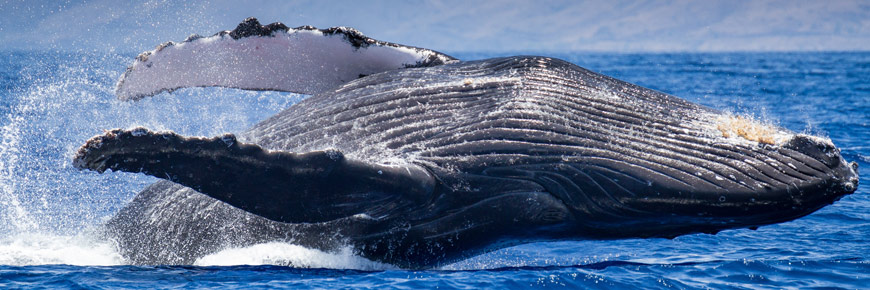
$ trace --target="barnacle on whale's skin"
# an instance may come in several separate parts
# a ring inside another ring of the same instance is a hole
[[[741,116],[735,116],[727,115],[719,118],[717,128],[725,138],[738,137],[751,141],[763,144],[773,145],[778,143],[776,134],[779,132],[774,126],[764,124],[755,120]]]

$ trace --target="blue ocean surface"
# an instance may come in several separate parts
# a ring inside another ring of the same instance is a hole
[[[268,244],[246,249],[228,249],[205,258],[193,266],[128,266],[111,241],[100,240],[94,232],[140,190],[156,179],[140,174],[119,173],[99,174],[74,169],[70,158],[84,141],[106,129],[144,126],[158,130],[171,130],[187,135],[212,136],[228,132],[236,133],[305,98],[296,94],[213,88],[184,89],[135,102],[117,101],[113,94],[114,84],[134,56],[128,54],[4,51],[0,52],[0,288],[72,288],[76,289],[161,288],[328,288],[444,288],[477,289],[530,288],[677,289],[708,288],[731,289],[870,289],[870,174],[870,53],[806,53],[548,54],[598,72],[719,109],[749,116],[796,131],[830,138],[841,150],[845,159],[859,163],[862,183],[856,193],[801,219],[755,229],[726,230],[715,235],[697,234],[668,239],[632,239],[608,241],[574,241],[528,244],[500,250],[432,270],[414,271],[397,269],[345,253],[327,253],[286,244]],[[501,56],[489,53],[462,53],[454,56],[467,60]]]

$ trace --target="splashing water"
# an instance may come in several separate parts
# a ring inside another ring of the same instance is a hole
[[[171,130],[188,135],[212,136],[224,133],[236,133],[302,99],[300,95],[280,93],[246,92],[228,89],[206,88],[187,89],[136,102],[123,102],[116,100],[113,93],[116,80],[132,56],[110,55],[39,53],[11,53],[9,59],[19,62],[7,65],[4,75],[11,83],[3,98],[5,108],[0,109],[0,194],[0,231],[8,234],[0,236],[0,265],[62,264],[111,265],[123,263],[109,242],[94,240],[95,228],[110,217],[142,188],[156,179],[144,175],[120,173],[102,175],[74,169],[71,164],[71,157],[84,140],[107,129],[143,126],[159,130]]]
[[[112,243],[105,241],[95,240],[91,235],[83,234],[70,236],[46,234],[35,232],[27,232],[0,239],[0,265],[48,265],[55,264],[78,265],[123,265],[123,259],[116,251]]]

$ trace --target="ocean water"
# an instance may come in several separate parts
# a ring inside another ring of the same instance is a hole
[[[632,239],[612,241],[579,241],[529,244],[496,251],[437,269],[421,271],[401,270],[354,256],[352,252],[326,253],[280,242],[222,251],[199,260],[196,265],[147,267],[127,265],[110,241],[100,240],[93,233],[140,190],[156,179],[139,174],[120,173],[100,174],[75,170],[70,164],[74,152],[85,140],[110,128],[141,126],[185,134],[210,136],[240,131],[304,98],[296,94],[212,88],[184,89],[135,102],[119,102],[112,95],[115,82],[134,55],[85,53],[0,51],[0,288],[286,288],[593,288],[651,288],[674,289],[697,288],[749,289],[816,288],[870,289],[870,189],[867,185],[870,169],[870,53],[564,54],[546,54],[571,61],[583,67],[719,109],[752,116],[797,131],[830,137],[848,160],[859,162],[862,183],[857,192],[805,218],[755,229],[728,230],[715,235],[699,234],[667,239]],[[500,56],[486,53],[468,53],[455,55],[466,60]]]

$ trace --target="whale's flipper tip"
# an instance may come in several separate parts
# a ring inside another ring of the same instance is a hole
[[[282,23],[261,24],[256,18],[247,18],[232,31],[222,31],[208,37],[193,35],[181,42],[166,42],[149,51],[141,53],[118,80],[115,92],[120,100],[134,100],[179,88],[216,86],[254,90],[270,90],[314,94],[337,86],[360,77],[390,70],[412,67],[433,66],[459,61],[454,58],[433,50],[380,41],[368,37],[353,28],[339,27],[320,29],[309,26],[290,28]]]
[[[103,172],[107,170],[143,173],[184,185],[246,211],[280,222],[322,222],[362,214],[377,217],[427,199],[434,186],[434,179],[426,170],[414,165],[399,167],[374,164],[348,159],[338,150],[328,150],[299,153],[267,150],[257,145],[239,142],[233,134],[227,134],[211,138],[185,137],[172,132],[154,132],[141,127],[132,129],[113,129],[90,139],[79,149],[72,162],[76,168]]]

